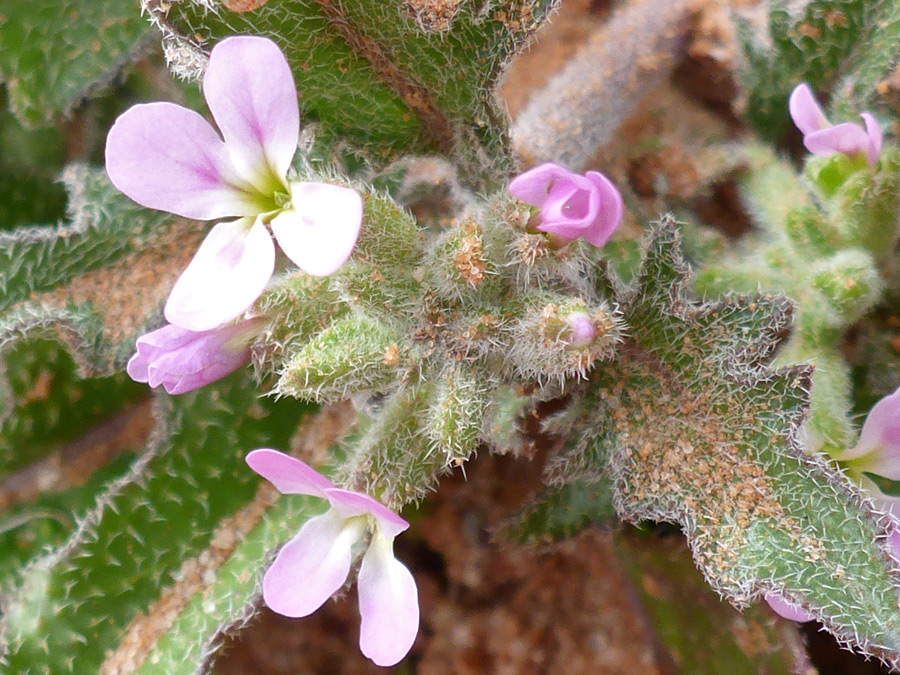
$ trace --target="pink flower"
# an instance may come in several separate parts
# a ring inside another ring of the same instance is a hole
[[[508,186],[510,193],[517,199],[540,209],[540,222],[537,226],[538,230],[553,234],[565,241],[581,238],[598,247],[603,246],[620,224],[623,212],[623,202],[620,194],[613,184],[601,173],[592,171],[582,176],[553,163],[545,163],[528,171],[513,179]]]
[[[280,614],[291,617],[307,616],[323,605],[346,582],[352,562],[352,547],[370,529],[372,536],[358,573],[358,594],[361,619],[360,648],[363,654],[379,666],[390,666],[399,662],[409,651],[418,632],[419,612],[416,584],[409,570],[393,556],[393,538],[409,527],[406,521],[366,494],[335,488],[329,480],[298,459],[270,449],[257,449],[248,454],[246,460],[251,469],[270,481],[282,494],[304,494],[327,499],[331,507],[328,511],[307,521],[296,536],[282,548],[263,578],[263,597],[267,607]]]
[[[593,321],[590,316],[583,312],[572,312],[566,319],[568,329],[566,337],[566,341],[571,348],[576,349],[580,349],[586,347],[592,343],[596,336],[596,332]]]
[[[790,114],[795,124],[804,135],[804,146],[813,154],[827,156],[839,153],[851,156],[865,154],[869,166],[875,166],[879,157],[882,144],[882,135],[879,125],[873,116],[867,112],[861,114],[866,129],[852,123],[843,123],[833,126],[827,119],[807,84],[801,83],[792,92],[789,102]]]
[[[164,311],[169,322],[196,332],[208,330],[240,316],[259,296],[273,273],[276,255],[271,232],[286,255],[305,272],[322,277],[335,272],[348,258],[358,237],[362,216],[362,197],[353,189],[325,183],[288,181],[288,174],[299,139],[299,115],[296,89],[288,63],[273,41],[259,37],[230,37],[214,46],[203,82],[204,95],[225,141],[197,112],[166,102],[136,105],[120,116],[111,129],[106,144],[106,169],[114,186],[143,206],[201,220],[237,217],[214,226],[172,291]]]
[[[857,445],[835,457],[842,463],[850,476],[857,480],[879,505],[886,510],[900,517],[900,498],[884,494],[869,475],[886,478],[890,481],[900,481],[900,387],[895,392],[879,400],[870,411],[863,425]]]
[[[814,620],[815,617],[797,604],[780,594],[773,591],[769,591],[764,594],[763,598],[775,613],[786,619],[799,622],[806,622]]]
[[[256,338],[265,322],[266,318],[255,318],[232,325],[205,332],[195,332],[170,324],[139,337],[136,342],[137,351],[127,363],[127,372],[132,379],[138,382],[147,382],[154,388],[162,384],[167,392],[174,395],[192,391],[224,377],[250,361],[250,344]]]

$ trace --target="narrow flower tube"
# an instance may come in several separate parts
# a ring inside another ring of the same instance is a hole
[[[292,540],[281,549],[263,579],[263,600],[275,612],[291,617],[300,617],[310,615],[345,584],[351,567],[354,546],[370,531],[371,539],[363,558],[357,581],[361,621],[360,648],[363,654],[379,666],[391,666],[403,659],[414,643],[419,627],[419,611],[416,585],[410,571],[393,556],[393,539],[408,528],[408,522],[367,494],[337,488],[326,478],[298,459],[271,449],[257,449],[248,454],[246,460],[251,469],[272,483],[282,494],[302,494],[327,499],[331,508],[323,514],[310,519]]]
[[[250,345],[259,334],[266,322],[265,318],[259,317],[209,331],[195,332],[170,324],[139,337],[136,342],[137,351],[128,362],[126,369],[130,377],[136,381],[149,383],[152,388],[162,385],[169,394],[176,395],[197,389],[226,376],[250,361]]]
[[[554,163],[545,163],[521,174],[510,182],[508,189],[515,198],[540,209],[538,230],[554,235],[566,242],[582,237],[594,246],[603,247],[621,223],[623,212],[622,196],[609,179],[599,172],[591,171],[582,176]]]

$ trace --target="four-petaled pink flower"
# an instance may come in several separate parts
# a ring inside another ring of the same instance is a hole
[[[594,246],[602,247],[609,239],[621,222],[623,211],[622,197],[613,184],[602,173],[591,171],[582,176],[574,173],[554,163],[546,163],[527,171],[513,179],[508,186],[510,193],[517,199],[540,209],[538,230],[554,235],[566,242],[582,237]]]
[[[250,361],[251,355],[250,344],[259,334],[267,320],[263,317],[258,317],[208,331],[195,332],[170,324],[139,337],[136,342],[137,351],[127,363],[127,372],[132,379],[138,382],[148,382],[153,389],[161,384],[169,394],[176,395],[199,388],[224,377]]]
[[[331,274],[348,259],[358,236],[363,214],[360,194],[346,187],[316,182],[289,182],[287,177],[299,138],[299,113],[295,84],[286,59],[276,45],[264,37],[228,37],[213,48],[203,82],[203,92],[225,142],[197,112],[166,102],[136,105],[120,116],[110,131],[106,147],[106,169],[114,186],[143,206],[201,220],[236,218],[215,225],[174,287],[164,310],[169,322],[194,331],[206,331],[238,317],[259,297],[274,271],[275,251],[269,229],[286,255],[303,270],[318,277]]]
[[[248,454],[246,461],[253,470],[271,482],[282,494],[304,494],[327,499],[331,507],[328,511],[307,521],[296,536],[282,548],[263,578],[263,597],[267,607],[280,614],[291,617],[304,617],[315,611],[345,583],[351,566],[353,545],[361,539],[367,530],[372,530],[371,541],[360,565],[357,584],[361,619],[360,646],[362,653],[379,666],[392,666],[409,652],[418,631],[419,613],[416,584],[409,570],[393,557],[393,539],[409,526],[405,520],[366,494],[336,488],[329,480],[299,460],[272,449],[257,449]]]
[[[857,445],[836,456],[837,460],[843,464],[848,474],[862,486],[880,507],[900,517],[900,498],[883,494],[872,479],[864,474],[871,474],[895,481],[900,480],[900,387],[895,392],[879,400],[870,411],[863,425]]]
[[[864,155],[869,165],[874,166],[877,162],[881,151],[882,141],[882,132],[875,118],[869,113],[865,112],[861,114],[866,129],[850,122],[833,125],[827,119],[807,84],[802,83],[793,90],[789,100],[789,110],[794,123],[804,135],[804,146],[813,154],[827,156],[839,153],[851,156]]]

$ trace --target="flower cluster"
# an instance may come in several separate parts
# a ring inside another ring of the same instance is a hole
[[[224,376],[245,362],[249,355],[243,342],[234,343],[233,327],[221,328],[242,315],[258,298],[274,273],[276,253],[273,237],[287,257],[308,274],[323,276],[333,273],[349,258],[360,230],[363,209],[361,196],[350,188],[326,183],[290,181],[289,173],[299,138],[299,111],[292,73],[284,56],[274,43],[262,37],[231,37],[214,46],[203,82],[204,97],[223,137],[197,112],[165,102],[136,105],[120,116],[111,129],[106,144],[106,168],[113,185],[140,205],[199,220],[226,219],[213,227],[172,290],[165,306],[165,317],[176,330],[163,329],[141,337],[129,372],[146,381],[166,384],[171,393],[185,392]],[[158,374],[185,355],[186,332],[203,337],[192,338],[191,365],[174,367],[192,371],[177,384]],[[153,345],[153,364],[146,364],[148,346]]]
[[[298,459],[272,449],[258,449],[248,454],[246,460],[250,468],[269,481],[283,494],[303,494],[327,499],[331,507],[328,511],[307,521],[295,537],[282,548],[263,578],[263,597],[267,607],[280,614],[291,617],[304,617],[314,612],[345,584],[353,558],[352,547],[370,530],[372,535],[358,572],[358,595],[361,620],[360,647],[363,654],[379,666],[393,666],[407,654],[415,639],[420,621],[416,584],[409,570],[393,556],[393,539],[409,527],[406,521],[366,494],[337,488],[326,478]]]
[[[598,247],[603,247],[620,224],[623,213],[623,201],[618,189],[602,174],[591,170],[582,176],[574,173],[554,163],[546,163],[525,172],[512,180],[507,188],[516,199],[540,209],[539,220],[536,229],[549,234],[564,243],[581,238]]]
[[[882,132],[875,118],[868,112],[861,113],[865,128],[849,122],[833,125],[827,119],[807,84],[802,83],[793,90],[789,100],[789,109],[791,117],[798,129],[804,134],[803,141],[808,151],[816,155],[829,156],[836,154],[864,157],[870,166],[875,166],[880,155],[882,143]]]

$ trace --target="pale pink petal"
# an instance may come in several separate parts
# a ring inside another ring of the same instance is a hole
[[[793,90],[789,100],[789,107],[790,115],[798,129],[805,135],[828,127],[830,124],[807,84],[802,83]]]
[[[621,223],[624,209],[623,200],[621,194],[611,181],[604,174],[597,172],[589,172],[585,175],[596,187],[599,193],[600,201],[600,212],[596,222],[583,236],[590,243],[598,247],[604,246]]]
[[[824,156],[828,156],[837,153],[852,155],[860,153],[867,153],[869,148],[869,137],[865,131],[857,125],[852,123],[843,123],[804,135],[804,145],[811,153]]]
[[[130,378],[136,382],[145,383],[149,383],[149,373],[148,369],[150,364],[147,358],[142,356],[138,353],[134,353],[126,365],[126,371]]]
[[[814,616],[795,603],[778,593],[770,591],[764,594],[764,599],[777,614],[786,619],[799,622],[806,622],[814,620]]]
[[[203,83],[203,91],[210,109],[223,136],[232,160],[239,173],[266,195],[285,186],[284,179],[297,148],[300,126],[297,93],[291,69],[278,46],[266,37],[239,36],[224,39],[213,48]]]
[[[234,170],[227,149],[212,127],[198,113],[170,103],[158,102],[133,106],[118,118],[109,133],[106,146],[106,169],[112,183],[121,191],[140,205],[202,220],[256,214],[258,210],[249,186]]]
[[[165,307],[165,317],[170,323],[198,332],[212,329],[240,315],[259,297],[272,275],[275,259],[274,245],[263,224],[246,218],[222,223],[212,228],[188,266],[176,282]]]
[[[874,167],[876,164],[880,155],[883,139],[882,131],[876,119],[869,113],[862,113],[861,116],[864,121],[868,138],[867,152],[866,150],[868,164]]]
[[[351,549],[365,528],[355,523],[347,523],[331,509],[324,514],[310,519],[295,537],[283,547],[263,577],[263,600],[271,610],[288,617],[301,617],[309,615],[317,609],[343,585],[348,575],[351,563]]]
[[[406,567],[394,558],[392,550],[392,539],[376,534],[363,559],[358,576],[358,594],[361,619],[360,636],[360,648],[363,654],[379,666],[386,667],[394,665],[404,658],[411,648],[417,635],[419,623],[419,610],[416,584],[412,575]]]
[[[314,276],[327,276],[341,267],[350,256],[358,238],[362,220],[363,204],[361,197],[354,189],[323,183],[304,182],[291,185],[292,207],[275,216],[270,225],[274,235],[284,253],[303,271]]]
[[[857,459],[870,454],[881,452],[885,446],[893,446],[895,454],[900,454],[900,387],[891,394],[880,399],[871,409],[863,425],[857,445],[853,448],[846,451],[836,458],[840,461],[847,461]]]
[[[251,469],[270,482],[283,494],[301,494],[326,498],[325,490],[333,488],[331,481],[300,460],[278,451],[271,449],[257,449],[247,454],[246,461]]]
[[[590,316],[582,312],[575,312],[566,317],[569,330],[566,340],[569,346],[575,349],[585,348],[594,341],[596,334],[594,324]]]
[[[376,519],[381,530],[388,538],[393,538],[408,528],[409,523],[375,499],[363,493],[336,488],[326,489],[324,494],[334,509],[344,518],[350,518],[355,516],[370,515]]]
[[[600,208],[600,200],[598,192],[587,178],[574,174],[554,183],[541,209],[541,229],[564,224],[578,233],[574,236],[582,236],[584,230],[592,225],[598,217]],[[566,234],[556,229],[545,229],[558,234]]]
[[[515,178],[508,184],[508,190],[516,199],[536,207],[542,206],[548,195],[553,183],[557,180],[575,175],[563,167],[553,163],[546,163],[528,170]]]

